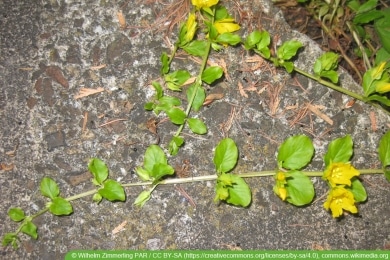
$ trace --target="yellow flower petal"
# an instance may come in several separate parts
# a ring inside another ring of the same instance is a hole
[[[380,81],[376,83],[376,89],[375,87],[376,92],[381,93],[385,93],[390,92],[390,82],[389,82]]]
[[[227,18],[225,19],[219,20],[214,23],[214,26],[217,30],[219,34],[225,33],[228,32],[232,32],[236,31],[240,29],[240,26],[236,23],[235,22],[233,18]]]
[[[342,187],[334,187],[336,188],[332,188],[328,195],[327,200],[324,204],[324,208],[328,210],[330,209],[332,213],[332,217],[336,218],[342,215],[344,209],[352,213],[357,213],[358,211],[357,207],[355,205],[355,200],[353,194],[349,191]]]
[[[185,40],[186,42],[190,42],[193,38],[195,34],[196,30],[197,23],[196,22],[196,17],[194,13],[191,13],[188,18],[188,19],[186,23],[186,27],[187,31],[185,36]]]
[[[282,172],[278,172],[276,177],[277,181],[279,181],[284,182],[286,178],[285,174]]]
[[[387,62],[381,62],[379,65],[373,68],[372,67],[371,74],[372,78],[375,79],[380,79],[383,73],[386,63]]]
[[[356,176],[360,176],[360,172],[353,167],[350,163],[331,163],[333,164],[329,165],[324,174],[323,178],[328,180],[332,187],[334,187],[337,185],[345,185],[350,186],[351,184],[351,179]]]
[[[280,188],[278,189],[279,191],[279,197],[284,201],[286,199],[287,195],[287,190],[284,188]]]
[[[287,197],[287,191],[285,187],[280,185],[276,184],[273,188],[274,193],[278,196],[284,201]]]
[[[192,0],[192,5],[193,5],[200,9],[202,8],[209,7],[213,6],[217,4],[219,0]]]

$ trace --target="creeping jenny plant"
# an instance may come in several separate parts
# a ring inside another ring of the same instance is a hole
[[[167,91],[159,82],[153,82],[152,85],[156,92],[153,100],[145,104],[145,109],[154,111],[157,115],[164,111],[172,123],[179,126],[178,130],[171,139],[168,147],[170,154],[176,155],[185,141],[181,134],[186,124],[193,133],[201,135],[207,133],[207,127],[201,119],[191,116],[191,111],[199,111],[206,99],[206,92],[203,86],[205,84],[211,85],[223,75],[223,68],[219,66],[207,66],[207,60],[212,49],[219,51],[225,46],[230,45],[234,46],[240,43],[241,39],[239,35],[233,33],[241,28],[229,14],[225,7],[217,5],[218,1],[191,1],[196,8],[196,11],[192,11],[185,22],[181,25],[178,38],[170,55],[164,52],[161,56],[161,60],[162,64],[161,71]],[[196,56],[201,58],[202,62],[194,82],[186,89],[187,105],[185,109],[181,107],[181,100],[169,94],[169,91],[182,91],[184,85],[191,77],[190,72],[181,69],[171,72],[171,63],[178,49],[182,49],[190,55]],[[199,27],[199,23],[197,17],[200,17],[203,25],[204,25],[203,38],[195,37]]]
[[[109,178],[109,171],[106,163],[99,159],[93,157],[88,165],[94,189],[66,198],[62,197],[57,183],[49,177],[43,177],[40,186],[41,194],[49,200],[41,210],[34,214],[28,215],[23,209],[15,207],[9,209],[8,214],[11,220],[19,224],[17,230],[4,234],[2,242],[4,246],[11,245],[16,249],[22,233],[36,239],[38,238],[38,228],[32,220],[47,212],[59,216],[73,214],[72,201],[92,195],[92,202],[99,203],[104,199],[111,201],[126,201],[126,189],[136,186],[148,186],[134,201],[135,205],[141,207],[149,200],[158,185],[165,185],[215,180],[214,202],[223,202],[242,207],[249,207],[252,202],[251,188],[244,179],[249,178],[273,176],[275,180],[274,193],[284,201],[296,206],[308,205],[314,200],[315,192],[312,177],[321,177],[329,185],[329,193],[323,206],[336,218],[343,216],[345,211],[353,214],[358,212],[357,203],[363,202],[368,198],[365,189],[359,177],[364,174],[384,174],[386,179],[390,182],[390,130],[381,138],[378,149],[379,159],[382,165],[381,169],[357,169],[352,165],[353,141],[349,135],[334,140],[330,143],[324,158],[324,171],[304,171],[315,155],[315,148],[310,138],[304,135],[298,135],[287,138],[279,147],[275,162],[275,169],[260,172],[232,173],[238,161],[239,149],[232,138],[222,139],[215,148],[213,160],[216,174],[186,178],[171,178],[175,173],[163,149],[157,145],[151,145],[146,149],[143,160],[143,164],[135,169],[141,181],[136,183],[121,183]],[[178,39],[170,55],[163,53],[161,57],[162,66],[161,71],[163,82],[152,82],[156,93],[152,100],[145,104],[145,109],[153,111],[157,114],[164,113],[178,129],[169,142],[168,149],[171,155],[177,154],[185,139],[181,135],[186,124],[194,134],[205,134],[208,128],[203,121],[191,115],[191,111],[199,111],[205,100],[204,84],[212,84],[224,75],[220,66],[207,66],[208,57],[212,49],[217,51],[228,46],[241,43],[241,38],[233,32],[241,28],[228,13],[226,8],[218,4],[218,0],[192,0],[194,8],[180,28]],[[328,52],[316,60],[314,67],[314,74],[309,74],[295,67],[291,60],[303,45],[297,41],[289,41],[282,44],[273,56],[269,48],[271,36],[265,31],[253,31],[243,43],[244,47],[271,61],[277,66],[283,67],[289,72],[295,71],[337,90],[370,104],[386,104],[389,78],[387,70],[382,63],[368,72],[363,88],[366,94],[361,95],[347,91],[335,85],[338,81],[337,66],[337,55]],[[194,82],[186,89],[187,105],[185,109],[181,107],[181,100],[168,93],[182,90],[185,83],[191,76],[187,70],[171,71],[171,63],[179,47],[191,55],[201,57],[202,63]],[[198,37],[198,28],[203,28],[203,38]]]

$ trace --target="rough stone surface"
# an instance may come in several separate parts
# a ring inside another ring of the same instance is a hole
[[[108,163],[111,178],[127,183],[138,181],[133,168],[141,165],[146,147],[156,142],[157,137],[146,128],[149,119],[163,120],[164,115],[157,117],[142,108],[153,94],[149,84],[160,76],[160,54],[168,48],[163,39],[165,33],[157,33],[149,29],[163,5],[128,1],[87,0],[15,1],[0,0],[0,83],[0,109],[2,118],[0,156],[2,167],[0,174],[1,199],[0,210],[1,220],[0,235],[13,231],[18,227],[7,218],[8,208],[18,206],[31,215],[44,206],[47,200],[40,195],[39,184],[44,175],[56,180],[64,197],[71,196],[93,188],[87,168],[88,159],[96,156]],[[336,221],[322,208],[327,187],[319,178],[313,179],[317,194],[316,202],[307,207],[297,208],[283,202],[272,193],[273,178],[266,178],[246,180],[252,189],[253,203],[245,209],[214,203],[214,182],[207,182],[158,187],[150,201],[140,210],[132,205],[142,187],[127,189],[127,201],[123,203],[112,203],[105,201],[96,206],[89,197],[73,202],[74,213],[67,217],[56,217],[46,213],[33,221],[39,229],[39,239],[35,241],[23,236],[20,249],[1,248],[0,254],[2,259],[60,259],[71,249],[227,249],[237,245],[243,249],[377,249],[390,248],[390,223],[389,216],[390,186],[382,176],[363,176],[362,180],[366,187],[369,199],[366,203],[359,204],[359,216],[348,215]],[[389,117],[359,102],[350,108],[344,108],[349,98],[297,75],[293,78],[283,70],[274,70],[265,66],[249,72],[249,67],[257,65],[244,61],[251,55],[241,48],[230,48],[210,57],[225,60],[231,80],[225,79],[209,89],[208,93],[224,94],[223,98],[203,108],[196,116],[203,119],[209,128],[209,132],[200,138],[184,134],[187,143],[177,157],[169,157],[169,163],[179,169],[188,168],[188,176],[201,176],[215,173],[212,159],[213,149],[222,138],[228,136],[235,140],[240,151],[240,158],[234,173],[274,169],[277,147],[289,136],[303,133],[312,138],[317,151],[309,170],[323,170],[322,159],[329,141],[350,133],[355,143],[354,166],[368,168],[378,168],[377,149],[378,140],[389,128]],[[276,45],[288,39],[298,39],[306,45],[296,61],[297,66],[305,69],[310,68],[321,53],[320,48],[305,36],[291,30],[283,21],[281,12],[268,1],[240,1],[243,9],[255,13],[255,17],[250,24],[243,19],[241,32],[244,37],[251,29],[264,28],[270,32]],[[157,132],[164,148],[177,128],[166,121],[158,124]],[[309,102],[334,121],[332,126],[312,112],[302,118],[298,116]],[[103,87],[105,91],[79,99],[74,99],[81,88],[94,88]],[[340,69],[343,86],[359,90],[349,75]],[[195,74],[197,64],[178,60],[173,63],[176,68],[185,67]],[[117,16],[119,9],[125,15],[128,26],[125,30],[119,27]],[[128,221],[124,230],[112,236],[112,230],[124,221]],[[369,114],[374,112],[378,129],[373,132]],[[179,190],[183,189],[196,202],[194,208]],[[247,88],[246,97],[239,93],[238,82]],[[103,64],[107,66],[97,70],[90,69]],[[234,5],[230,2],[228,9],[233,11]],[[168,35],[173,43],[176,35]]]

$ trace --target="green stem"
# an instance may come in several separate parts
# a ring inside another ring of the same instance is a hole
[[[30,217],[35,218],[43,214],[49,210],[49,208],[47,207],[41,210],[35,214]]]
[[[198,90],[198,88],[202,86],[202,79],[201,79],[203,71],[204,71],[207,65],[207,61],[210,53],[211,47],[211,42],[209,39],[207,42],[206,53],[202,60],[202,63],[199,72],[195,82],[195,88],[190,98],[188,101],[187,107],[185,113],[187,117],[191,111],[192,106]],[[175,134],[175,136],[179,136],[183,129],[185,125],[185,123],[179,126],[179,128]],[[213,8],[213,17],[211,23],[213,23],[214,22],[215,8]]]
[[[71,201],[75,200],[88,196],[92,195],[98,192],[98,190],[96,189],[92,189],[94,190],[89,190],[89,191],[78,194],[70,197],[66,198],[67,201]]]
[[[174,48],[170,55],[168,62],[168,67],[170,67],[174,57],[179,47],[177,42],[174,46]]]
[[[202,176],[182,178],[167,179],[158,183],[164,185],[180,184],[185,183],[198,182],[215,180],[219,177],[216,175],[205,175],[207,176]],[[250,172],[238,174],[237,175],[243,178],[264,177],[276,175],[277,171],[275,170],[269,170],[271,171]],[[376,174],[382,174],[384,173],[382,169],[363,169],[358,171],[363,175]],[[323,171],[302,171],[302,173],[309,177],[320,177],[323,175]],[[148,182],[142,182],[134,183],[122,184],[123,187],[128,187],[141,186],[150,185],[154,182],[150,181]]]
[[[195,177],[181,178],[168,179],[160,181],[152,187],[152,191],[159,185],[168,185],[188,183],[208,181],[216,180],[219,176],[215,174],[213,175],[199,176]],[[270,170],[268,171],[252,172],[242,173],[237,175],[243,178],[263,177],[272,176],[276,174],[278,170]],[[93,189],[80,194],[76,195],[66,198],[67,201],[71,201],[79,199],[96,193],[98,189]],[[359,171],[361,175],[378,174],[382,174],[384,173],[382,169],[361,169]],[[154,183],[151,181],[147,182],[143,182],[133,183],[121,184],[122,187],[127,187],[144,186],[151,185]],[[320,177],[323,175],[323,171],[302,171],[302,173],[309,177]],[[31,220],[43,214],[50,209],[46,207],[35,214],[30,216]],[[18,228],[15,233],[16,234],[20,233],[25,223],[23,222]]]
[[[357,169],[360,173],[361,174],[367,175],[374,174],[384,174],[384,173],[383,169],[360,169],[362,170]]]
[[[294,70],[300,74],[301,74],[309,78],[314,80],[323,85],[337,91],[352,97],[363,102],[366,102],[364,96],[360,95],[356,93],[343,88],[336,85],[328,81],[321,79],[321,78],[307,72],[296,67],[294,67]]]
[[[343,88],[336,85],[328,81],[321,79],[321,78],[307,72],[296,67],[294,67],[294,70],[300,74],[318,82],[319,83],[336,91],[337,91],[361,101],[378,109],[380,109],[387,114],[390,115],[390,111],[386,110],[385,108],[378,104],[367,100],[366,99],[365,97],[356,93]]]
[[[27,221],[31,221],[37,217],[47,212],[49,209],[50,208],[46,207],[35,214],[25,218],[25,220],[20,224],[18,228],[15,232],[16,235],[20,233],[23,227]]]
[[[215,173],[214,175],[198,176],[194,177],[180,178],[166,179],[159,182],[153,186],[153,190],[157,185],[167,185],[188,183],[208,181],[215,180],[219,177]],[[263,177],[272,176],[276,174],[278,170],[267,170],[269,171],[252,172],[242,173],[237,175],[243,178]],[[93,189],[67,198],[64,198],[68,201],[71,201],[95,194],[99,190]],[[384,173],[382,169],[358,169],[361,175],[378,174],[382,174]],[[133,183],[121,184],[122,187],[126,187],[145,186],[153,184],[152,180],[147,182],[141,182]],[[320,177],[323,175],[323,171],[302,171],[302,173],[309,177]],[[49,210],[45,208],[30,217],[35,218]]]

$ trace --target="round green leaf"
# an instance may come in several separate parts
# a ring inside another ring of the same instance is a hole
[[[181,47],[187,52],[187,53],[191,55],[203,57],[204,56],[207,54],[207,41],[201,40],[195,40],[193,41],[192,41],[186,45]]]
[[[390,182],[390,171],[388,168],[390,165],[390,131],[388,131],[380,140],[378,151],[379,155],[379,158],[381,162],[383,170],[384,170],[386,179]]]
[[[228,11],[226,7],[222,5],[217,5],[215,9],[215,21],[222,20],[227,18],[231,18]],[[211,12],[210,15],[213,15]],[[209,1],[212,2],[214,1]],[[210,0],[206,0],[208,1]],[[206,2],[205,0],[204,2]]]
[[[148,147],[145,153],[144,160],[144,168],[150,173],[152,172],[155,164],[167,164],[167,159],[163,150],[157,145],[152,145]]]
[[[153,168],[152,174],[151,174],[155,181],[157,181],[161,179],[163,177],[167,175],[173,175],[175,171],[170,165],[166,164],[155,164]]]
[[[163,89],[162,87],[158,82],[154,81],[153,80],[152,85],[154,88],[156,92],[156,99],[161,99],[159,98],[163,97]]]
[[[154,106],[154,103],[152,102],[148,102],[144,104],[144,109],[148,111],[149,111],[153,110]]]
[[[269,48],[268,47],[271,41],[271,39],[270,34],[266,31],[261,31],[260,34],[260,39],[258,43],[256,45],[257,50],[264,52],[264,50],[268,50],[269,52]],[[266,58],[269,58],[269,55],[266,55]]]
[[[320,75],[321,77],[326,78],[332,81],[332,83],[336,84],[338,82],[339,78],[338,72],[336,71],[322,71]]]
[[[185,70],[178,70],[171,73],[165,75],[164,78],[167,84],[168,88],[174,91],[180,91],[182,86],[191,76],[189,72]]]
[[[353,178],[351,183],[351,187],[346,187],[346,189],[351,191],[354,196],[355,201],[358,202],[364,202],[367,198],[367,194],[365,189],[363,185],[358,178]]]
[[[144,191],[143,191],[139,194],[134,203],[134,205],[141,207],[149,200],[150,200],[151,196],[151,194],[152,190],[146,190]]]
[[[337,163],[340,162],[349,162],[352,156],[353,152],[353,143],[352,139],[350,135],[346,135],[345,137],[335,139],[329,144],[327,152],[324,157],[325,166],[327,167],[329,165],[333,162]]]
[[[222,77],[223,73],[223,69],[221,67],[217,66],[210,66],[212,67],[208,67],[203,71],[202,76],[202,81],[206,82],[207,84],[211,84],[216,80]]]
[[[261,39],[261,35],[260,31],[256,30],[252,32],[247,36],[247,37],[244,43],[245,49],[249,50],[256,46],[256,45]]]
[[[279,149],[277,158],[278,166],[287,169],[298,170],[306,166],[310,162],[312,158],[314,153],[314,149],[313,145],[311,141],[307,136],[303,135],[297,135],[289,138],[285,140],[282,144]]]
[[[139,178],[143,181],[147,181],[151,179],[151,173],[147,170],[141,167],[136,167],[136,169],[135,170]]]
[[[234,205],[239,206],[246,207],[250,204],[251,200],[251,192],[249,187],[246,183],[243,178],[239,177],[238,175],[221,173],[218,177],[216,185],[216,192],[215,201],[222,200]]]
[[[238,158],[238,149],[235,143],[232,139],[228,138],[225,138],[218,144],[215,151],[214,160],[213,160],[216,167],[216,171],[219,173],[225,173],[233,169],[237,162]]]
[[[37,229],[36,225],[31,222],[32,221],[27,221],[23,226],[21,230],[24,233],[35,239],[37,239],[38,238]]]
[[[184,123],[185,121],[186,115],[184,111],[178,108],[175,107],[170,109],[166,111],[165,111],[168,116],[170,119],[172,123],[180,125]]]
[[[289,60],[296,55],[297,51],[303,46],[301,42],[295,40],[291,40],[283,43],[277,50],[277,57],[285,61]]]
[[[298,171],[288,172],[289,177],[286,179],[287,183],[285,187],[287,191],[287,196],[286,200],[290,203],[296,206],[301,206],[309,204],[313,200],[315,193],[313,184],[309,178],[309,177]]]
[[[59,190],[58,186],[54,180],[48,177],[44,177],[41,182],[40,185],[40,190],[42,195],[51,199],[53,199],[59,195]]]
[[[9,217],[14,221],[16,222],[23,221],[21,220],[25,219],[25,215],[24,211],[20,208],[11,208],[8,212]]]
[[[173,136],[170,142],[169,143],[169,153],[172,155],[176,155],[178,153],[179,149],[184,143],[184,139],[182,137],[178,136]]]
[[[3,238],[2,243],[3,246],[6,246],[10,244],[12,245],[14,249],[16,249],[18,248],[18,244],[17,242],[18,238],[16,234],[14,233],[6,233]]]
[[[217,42],[221,44],[228,44],[233,46],[236,45],[241,42],[241,37],[239,35],[231,33],[232,32],[227,32],[219,35],[218,36],[216,39]]]
[[[71,203],[63,198],[59,197],[55,197],[49,204],[49,211],[53,214],[59,216],[64,215],[68,215],[72,213],[73,211],[73,209]]]
[[[203,121],[199,119],[194,118],[190,118],[188,119],[187,120],[188,124],[192,132],[198,134],[203,134],[207,133],[207,128]]]
[[[181,105],[181,101],[178,98],[169,96],[164,96],[159,99],[157,104],[154,108],[154,112],[158,115],[160,111],[165,111],[165,112],[171,109],[172,107]]]
[[[232,176],[231,177],[233,184],[233,185],[227,187],[229,195],[225,202],[238,206],[247,207],[251,202],[251,191],[248,185],[243,178],[233,174],[228,174]]]
[[[98,204],[102,201],[103,197],[98,193],[95,193],[93,196],[92,200]]]
[[[194,111],[199,111],[199,110],[202,106],[205,100],[206,96],[206,94],[204,88],[200,86],[197,86],[197,84],[193,84],[188,88],[186,93],[187,97],[187,100],[191,100],[192,96],[193,96],[195,91],[197,91],[196,92],[192,105]]]
[[[163,52],[160,58],[162,65],[161,70],[161,74],[165,74],[168,73],[170,68],[169,67],[169,58],[166,52]]]
[[[336,69],[337,67],[339,55],[336,54],[332,52],[327,52],[323,54],[316,60],[313,71],[314,69],[315,74],[320,75],[321,75],[321,72],[326,71],[328,71]]]
[[[118,182],[114,180],[108,179],[102,184],[104,185],[103,188],[99,189],[98,192],[102,197],[110,201],[125,201],[126,198],[125,193],[123,188]]]
[[[382,167],[386,167],[390,165],[390,131],[387,131],[382,137],[380,140],[379,145],[378,151],[379,155],[379,158],[382,164]]]
[[[285,62],[285,61],[282,63],[280,64],[285,68],[288,73],[292,73],[293,69],[294,71],[294,66],[293,62]]]
[[[94,177],[94,178],[97,182],[97,183],[101,184],[107,179],[108,175],[108,169],[105,163],[101,160],[96,158],[92,158],[89,163],[88,168]]]

